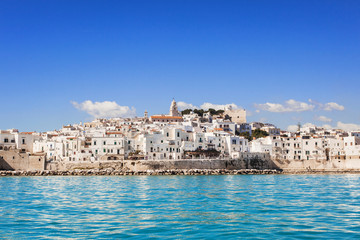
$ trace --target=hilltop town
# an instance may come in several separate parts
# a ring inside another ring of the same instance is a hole
[[[114,163],[125,160],[152,161],[218,160],[233,160],[256,157],[264,161],[271,161],[274,166],[283,169],[360,169],[360,132],[347,132],[337,129],[330,130],[313,126],[299,127],[297,132],[283,131],[271,124],[257,122],[247,123],[245,109],[203,110],[189,110],[179,111],[175,99],[171,103],[169,114],[148,116],[146,110],[143,117],[127,118],[97,119],[91,122],[63,126],[60,130],[44,132],[20,132],[14,129],[0,131],[0,170],[26,170],[30,169],[43,170],[70,163],[84,163],[109,162]]]

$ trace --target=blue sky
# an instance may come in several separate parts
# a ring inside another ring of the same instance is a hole
[[[171,98],[200,107],[203,103],[222,104],[233,103],[250,111],[248,121],[264,121],[273,123],[284,129],[299,122],[321,125],[326,124],[336,127],[340,123],[360,125],[360,116],[358,94],[360,87],[360,1],[336,1],[210,1],[181,0],[165,1],[30,1],[2,0],[0,4],[0,54],[1,108],[0,129],[17,128],[23,131],[41,131],[57,129],[66,124],[92,120],[96,116],[103,116],[116,113],[142,116],[145,109],[151,114],[168,113]]]

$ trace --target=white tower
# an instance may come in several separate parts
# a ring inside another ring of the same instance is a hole
[[[172,116],[181,116],[180,112],[178,110],[177,105],[174,99],[173,99],[172,103],[171,103],[169,115]]]

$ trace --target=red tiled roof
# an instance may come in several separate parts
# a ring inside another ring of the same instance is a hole
[[[118,131],[114,131],[112,132],[106,132],[106,135],[119,134],[123,134],[123,133]]]

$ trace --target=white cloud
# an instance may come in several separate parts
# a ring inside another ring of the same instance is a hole
[[[338,123],[337,121],[337,128],[341,129],[345,131],[351,131],[360,130],[360,125],[351,123],[343,123],[339,121]]]
[[[287,131],[291,132],[295,132],[298,131],[298,126],[296,125],[289,125],[287,129]]]
[[[324,124],[322,127],[322,128],[329,129],[333,129],[333,127],[332,126],[328,124]]]
[[[89,100],[88,100],[81,103],[73,102],[74,101],[71,102],[75,108],[80,109],[78,110],[84,111],[90,115],[96,118],[127,117],[135,117],[136,115],[136,109],[133,107],[129,108],[128,106],[122,106],[118,105],[115,101],[113,101],[93,102]]]
[[[346,108],[345,107],[337,103],[333,102],[329,102],[324,104],[310,99],[307,101],[310,103],[297,101],[293,99],[288,99],[284,104],[278,103],[269,103],[269,102],[262,104],[255,104],[255,109],[256,107],[258,112],[260,110],[279,113],[286,112],[299,112],[317,110],[321,110],[330,111],[335,110],[342,111]]]
[[[331,122],[332,120],[332,119],[325,116],[319,116],[315,118],[317,121],[326,122]]]
[[[267,122],[267,118],[263,117],[259,119],[259,122],[264,123],[265,123]]]
[[[323,110],[328,111],[336,110],[341,111],[343,111],[345,109],[344,106],[338,104],[334,102],[328,102],[330,103],[326,103],[323,107]]]
[[[316,105],[319,110],[331,111],[334,110],[342,111],[346,108],[345,107],[337,103],[333,102],[329,102],[324,104],[322,103],[320,103],[311,99],[308,100],[308,101],[313,104]]]
[[[300,127],[304,127],[304,128],[308,127],[312,128],[310,127],[315,127],[317,126],[311,123],[306,123],[304,124]]]
[[[181,111],[187,109],[198,109],[198,107],[190,103],[188,103],[180,101],[181,102],[177,102],[178,109]]]
[[[200,107],[205,110],[208,110],[210,108],[217,110],[225,110],[229,108],[230,106],[233,109],[237,109],[242,108],[233,103],[229,104],[220,105],[218,104],[214,104],[206,102],[204,103],[200,106]]]
[[[284,112],[296,112],[309,111],[314,110],[315,106],[316,105],[305,103],[307,102],[302,102],[291,99],[285,102],[285,104],[273,103],[269,103],[269,102],[262,104],[255,104],[255,107],[258,109],[271,112],[275,112],[279,113]]]

